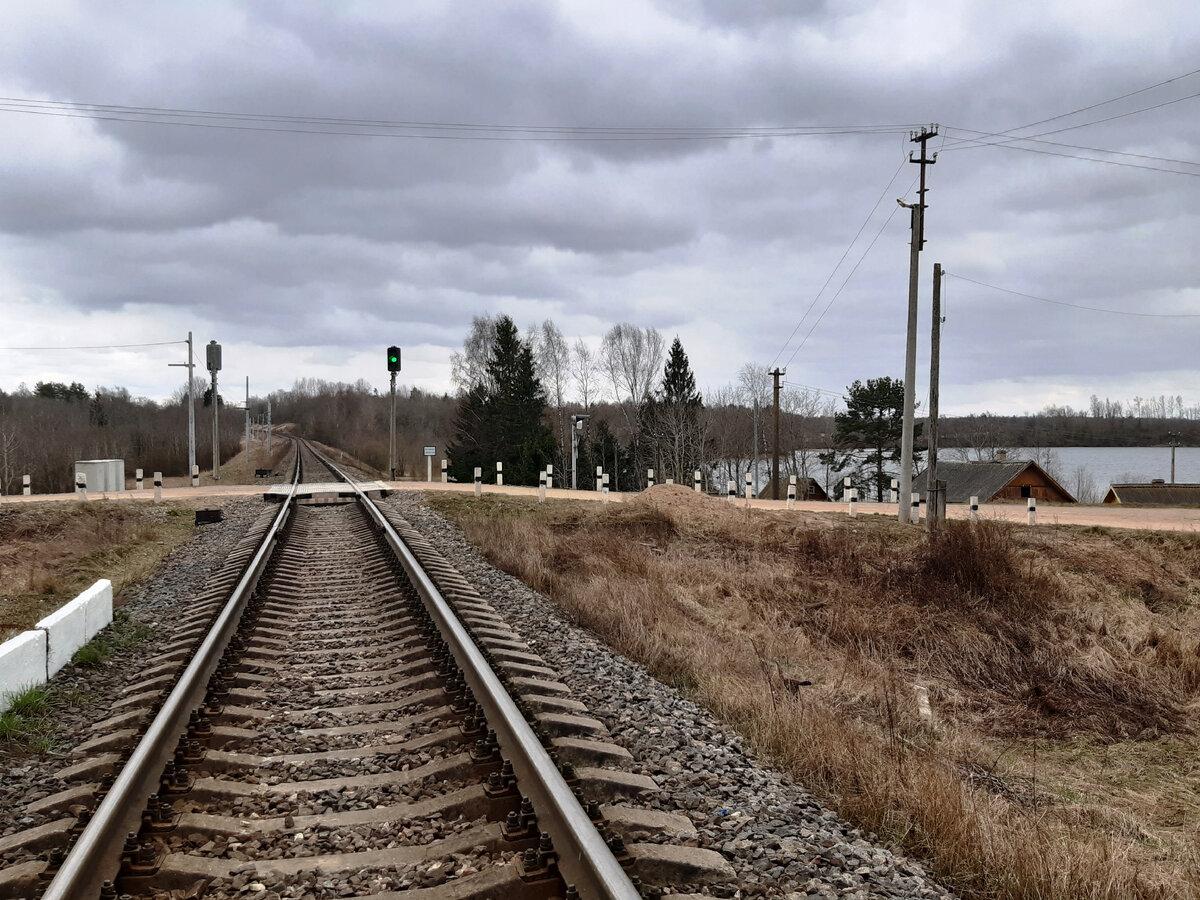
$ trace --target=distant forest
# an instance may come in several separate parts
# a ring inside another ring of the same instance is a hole
[[[184,476],[187,462],[187,384],[164,403],[132,397],[126,389],[51,382],[0,393],[0,494],[20,493],[22,475],[30,474],[36,493],[70,491],[74,459],[125,458],[127,467]],[[1052,407],[1032,415],[946,417],[940,422],[941,446],[968,448],[971,458],[990,458],[998,449],[1076,446],[1166,446],[1172,439],[1185,446],[1200,445],[1200,405],[1185,405],[1181,396],[1118,402],[1094,398],[1088,410]],[[617,489],[639,488],[646,478],[629,450],[640,422],[629,410],[629,398],[607,391],[603,359],[592,358],[582,343],[567,349],[550,322],[528,333],[541,361],[539,374],[546,386],[545,422],[556,435],[555,476],[558,485],[570,482],[570,414],[584,411],[590,416],[578,438],[580,472],[588,473],[599,463],[614,474]],[[348,384],[301,378],[292,388],[270,394],[275,424],[294,423],[299,433],[346,450],[382,472],[387,466],[389,397],[364,381]],[[727,478],[741,484],[751,457],[769,458],[773,430],[770,381],[763,366],[745,366],[737,382],[705,393],[697,417],[694,457],[703,457],[706,483],[721,486]],[[461,397],[404,387],[397,398],[399,472],[424,478],[423,445],[435,445],[440,458],[453,437]],[[827,448],[838,400],[822,392],[788,388],[781,394],[781,442],[786,474],[819,475],[816,451]],[[197,383],[197,461],[205,470],[212,454],[207,384]],[[222,398],[222,455],[228,457],[240,449],[245,411]],[[690,484],[692,461],[674,463],[658,453],[659,481],[670,476]],[[646,371],[644,386],[652,389],[661,375],[662,355]],[[256,422],[265,418],[267,398],[253,397],[249,408]],[[557,362],[544,348],[558,346]],[[457,358],[460,368],[471,359]]]

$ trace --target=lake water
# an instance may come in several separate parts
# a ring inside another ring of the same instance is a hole
[[[1171,471],[1171,451],[1169,447],[1055,447],[1042,449],[1020,448],[1009,453],[1009,460],[1038,459],[1066,489],[1083,501],[1100,502],[1112,483],[1147,483],[1156,478],[1169,482]],[[1176,483],[1200,483],[1200,447],[1177,447],[1176,452]],[[952,448],[943,448],[939,453],[939,460],[948,461],[964,458]],[[769,460],[760,459],[761,484],[765,484],[769,477]],[[1084,488],[1090,480],[1092,497],[1086,489],[1082,490],[1078,474],[1082,469]],[[824,474],[818,471],[815,476],[821,481]]]

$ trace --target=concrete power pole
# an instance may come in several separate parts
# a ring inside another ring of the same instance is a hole
[[[191,474],[196,463],[195,407],[193,339],[193,333],[189,330],[187,339],[188,353],[187,363],[179,363],[167,364],[171,367],[186,367],[188,374],[188,464],[187,475],[190,484]]]
[[[780,387],[780,378],[785,375],[785,370],[776,369],[770,372],[774,379],[773,388],[774,426],[773,451],[773,471],[772,500],[780,500]]]
[[[902,205],[909,206],[912,215],[911,222],[912,238],[911,242],[907,332],[905,364],[905,381],[900,470],[900,491],[898,519],[902,525],[911,522],[912,464],[914,436],[914,423],[919,267],[919,255],[924,243],[924,217],[926,186],[926,166],[936,162],[936,153],[932,159],[926,157],[927,141],[938,134],[936,125],[911,135],[911,141],[921,144],[920,158],[914,159],[910,152],[909,161],[920,165],[920,185],[918,203],[909,205],[899,200]]]
[[[247,374],[245,381],[245,447],[247,470],[253,468],[251,461],[251,450],[250,446],[251,432],[251,420],[249,402],[250,397],[249,388],[249,378]]]
[[[1168,435],[1171,452],[1170,484],[1175,484],[1176,474],[1176,449],[1179,445],[1180,432],[1169,432]]]
[[[931,535],[936,531],[945,507],[945,499],[937,475],[938,432],[940,363],[941,297],[942,268],[940,263],[935,263],[933,273],[930,388],[928,418],[929,460],[927,470],[926,497],[927,501],[926,529]]]

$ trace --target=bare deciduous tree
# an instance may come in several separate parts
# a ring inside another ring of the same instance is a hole
[[[494,386],[486,384],[488,377],[488,364],[491,358],[495,331],[495,319],[491,316],[477,316],[473,318],[471,328],[463,343],[463,350],[451,354],[452,380],[460,394],[465,393],[474,385],[483,385],[489,389]]]

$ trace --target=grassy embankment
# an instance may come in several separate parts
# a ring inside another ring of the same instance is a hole
[[[0,505],[0,642],[30,627],[96,581],[106,577],[114,583],[114,605],[120,605],[128,589],[149,575],[168,553],[195,533],[192,506],[118,501],[62,502]]]
[[[967,896],[995,898],[1198,898],[1200,887],[1200,535],[954,523],[931,545],[919,530],[872,516],[748,512],[676,487],[660,487],[634,502],[604,506],[571,501],[545,504],[503,496],[430,495],[434,507],[459,523],[492,562],[551,597],[576,621],[710,708],[849,819],[930,862],[937,874]],[[922,716],[916,697],[927,690],[933,718]]]

